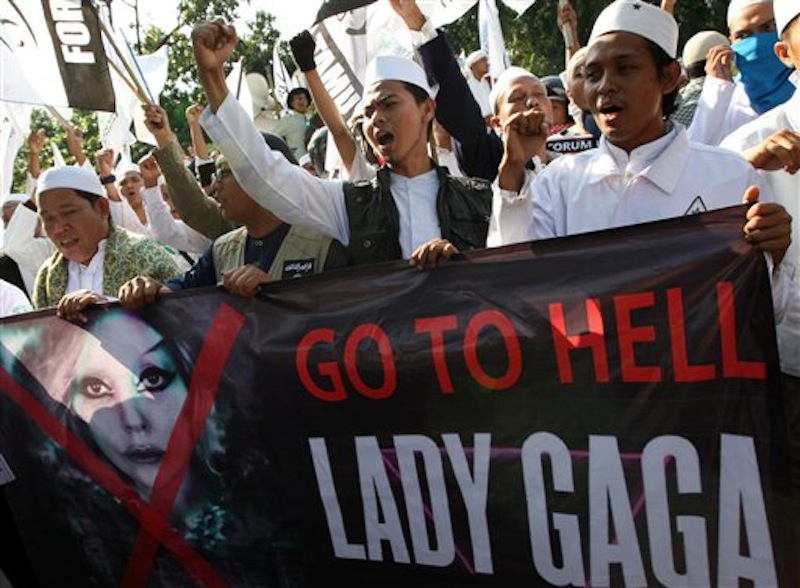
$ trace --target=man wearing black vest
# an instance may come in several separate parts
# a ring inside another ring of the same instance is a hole
[[[358,184],[321,180],[289,164],[265,145],[253,123],[226,87],[223,65],[235,48],[238,38],[232,26],[219,20],[198,24],[191,35],[200,79],[208,98],[209,107],[200,118],[204,128],[226,157],[239,183],[257,201],[286,222],[316,229],[346,245],[350,264],[371,263],[399,259],[409,259],[421,266],[445,252],[484,247],[491,208],[491,188],[485,181],[450,177],[444,169],[435,166],[427,152],[428,134],[434,114],[435,105],[424,71],[412,61],[395,57],[378,57],[368,66],[363,97],[365,134],[384,164],[372,182]]]

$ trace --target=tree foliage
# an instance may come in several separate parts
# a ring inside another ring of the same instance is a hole
[[[164,90],[160,96],[160,103],[167,112],[172,126],[182,145],[190,144],[188,127],[185,117],[185,109],[194,102],[202,102],[204,97],[197,78],[190,38],[192,24],[220,16],[228,21],[237,20],[239,0],[181,0],[178,9],[179,18],[172,30],[166,31],[151,26],[142,31],[124,31],[127,36],[140,40],[139,54],[151,54],[166,45],[169,49],[169,66],[168,79]],[[279,35],[274,26],[274,16],[260,10],[240,33],[240,43],[232,59],[244,58],[245,70],[270,74],[273,47]],[[82,130],[85,138],[84,150],[92,162],[94,153],[101,148],[96,118],[93,113],[74,109],[71,124]],[[66,133],[54,119],[44,110],[35,110],[31,123],[32,127],[45,129],[49,141],[54,142],[70,164],[74,162],[67,154]],[[29,149],[24,145],[17,158],[14,173],[14,190],[20,191],[24,189]],[[135,160],[151,148],[147,145],[138,143],[132,147],[132,155]],[[42,155],[43,169],[52,165],[51,150],[47,149]]]
[[[557,25],[557,0],[538,0],[533,6],[520,16],[497,0],[502,29],[511,63],[528,69],[538,75],[556,74],[564,69],[564,42]],[[728,28],[725,22],[728,0],[706,0],[692,2],[678,0],[675,10],[675,16],[680,26],[679,46],[698,31],[711,29],[726,33]],[[476,5],[462,19],[445,27],[456,53],[463,52],[467,54],[480,47],[478,31],[478,10]],[[611,0],[572,0],[572,5],[578,16],[579,39],[582,44],[587,44],[594,21]]]
[[[143,42],[143,54],[151,53],[165,45],[169,46],[170,59],[167,85],[162,93],[160,102],[167,112],[173,128],[182,144],[189,144],[189,133],[184,112],[190,104],[203,101],[204,97],[197,78],[190,38],[191,24],[220,16],[230,22],[237,19],[239,0],[181,0],[179,7],[180,19],[172,31],[166,33],[154,27],[147,29]],[[232,63],[243,57],[245,70],[249,72],[257,72],[267,75],[271,70],[272,51],[279,34],[274,27],[274,16],[259,10],[252,22],[248,23],[248,30],[239,32],[240,42],[232,58]]]

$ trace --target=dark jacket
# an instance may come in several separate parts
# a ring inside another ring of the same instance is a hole
[[[438,84],[439,90],[436,99],[436,118],[445,129],[456,141],[455,150],[460,167],[466,176],[486,179],[490,182],[495,179],[504,151],[502,139],[493,131],[487,127],[478,105],[460,69],[448,40],[444,33],[440,31],[438,36],[417,48],[428,78]]]
[[[390,190],[390,171],[383,167],[372,182],[348,183],[343,186],[350,230],[350,240],[347,249],[348,258],[351,265],[403,259],[399,239],[399,214]],[[440,184],[437,200],[437,212],[442,237],[448,240],[460,251],[485,247],[492,202],[492,191],[489,182],[472,178],[457,178],[450,176],[445,168],[437,167]]]

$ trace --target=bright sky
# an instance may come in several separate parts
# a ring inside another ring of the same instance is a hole
[[[301,30],[310,26],[317,10],[298,10],[297,2],[289,0],[239,0],[239,17],[244,20],[251,20],[257,9],[273,14],[277,20],[277,27],[283,38],[287,39]],[[140,22],[143,28],[153,25],[165,30],[170,30],[178,20],[178,0],[138,0]],[[136,0],[120,0],[112,3],[112,12],[116,26],[125,23],[131,23],[135,21],[134,10],[127,5],[134,4]],[[305,5],[317,7],[318,3],[302,0]]]

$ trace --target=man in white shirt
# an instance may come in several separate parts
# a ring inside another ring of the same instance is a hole
[[[32,296],[35,276],[43,261],[53,254],[54,249],[51,242],[45,237],[38,236],[39,220],[36,211],[26,204],[29,199],[28,194],[13,194],[3,202],[3,222],[5,227],[3,253],[15,262],[18,267],[28,294]]]
[[[796,221],[800,218],[800,176],[796,173],[800,165],[800,88],[789,101],[766,113],[756,120],[742,127],[722,141],[721,146],[744,154],[753,165],[763,170],[763,176],[772,188],[776,201],[783,204]],[[800,238],[799,221],[793,224],[792,244],[781,264],[794,270],[795,286],[783,320],[776,328],[781,365],[786,387],[786,405],[792,444],[795,492],[800,498]],[[781,40],[775,46],[776,55],[788,66],[800,66],[800,4],[795,0],[776,0],[774,5],[777,28]]]
[[[488,57],[482,50],[477,50],[468,55],[465,62],[464,75],[466,79],[470,90],[481,111],[481,113],[489,126],[489,120],[493,113],[489,97],[491,90],[491,85],[488,78],[489,72],[489,62]]]
[[[7,227],[9,222],[18,206],[25,203],[30,199],[27,194],[13,193],[3,197],[2,202],[2,222],[4,227]]]
[[[300,87],[291,89],[287,98],[287,109],[268,131],[282,137],[289,146],[295,158],[298,159],[307,153],[306,135],[307,131],[307,119],[306,115],[311,103],[311,93],[305,88]]]
[[[690,143],[684,128],[668,121],[677,91],[681,68],[676,60],[678,28],[671,14],[639,0],[617,0],[604,10],[595,23],[587,53],[585,90],[592,110],[603,134],[599,149],[557,159],[533,179],[518,163],[526,159],[531,141],[523,132],[514,131],[507,136],[505,157],[497,180],[495,204],[517,206],[519,200],[532,199],[532,214],[504,217],[511,227],[501,227],[500,232],[516,235],[524,225],[527,239],[544,239],[665,219],[738,204],[744,199],[751,204],[744,227],[744,238],[757,249],[771,253],[776,266],[783,258],[790,241],[791,219],[783,206],[770,202],[756,202],[760,190],[767,199],[771,195],[768,187],[743,158],[722,149]],[[774,270],[773,279],[777,281],[783,272]]]
[[[151,234],[162,243],[180,251],[186,252],[194,257],[198,257],[211,244],[211,240],[189,226],[180,219],[175,217],[169,204],[166,200],[164,192],[165,186],[160,168],[154,156],[150,154],[140,160],[139,165],[144,183],[141,193],[142,200],[145,204]]]
[[[179,270],[163,247],[149,237],[134,234],[114,226],[110,219],[109,204],[103,187],[95,173],[90,169],[69,166],[48,170],[39,177],[38,186],[39,212],[45,231],[57,250],[42,266],[37,274],[33,299],[34,305],[38,308],[57,304],[59,316],[70,319],[80,319],[85,306],[104,300],[106,296],[116,296],[120,287],[128,280],[138,275],[149,275],[158,280],[166,280],[179,275]]]
[[[203,126],[228,160],[239,183],[255,200],[286,222],[315,229],[341,242],[346,247],[351,265],[399,259],[409,259],[425,265],[429,253],[440,251],[452,242],[460,249],[484,247],[491,195],[488,184],[476,180],[450,177],[442,168],[435,167],[428,154],[427,141],[435,107],[424,71],[412,61],[395,57],[378,57],[368,66],[363,97],[364,113],[364,132],[373,148],[385,163],[374,183],[360,184],[321,180],[290,164],[280,155],[267,147],[252,122],[227,89],[223,66],[238,42],[235,29],[219,20],[196,25],[192,36],[200,80],[207,94],[209,106],[202,118]]]
[[[4,280],[0,279],[0,318],[7,317],[12,315],[31,311],[32,307],[26,294],[18,287]]]
[[[772,0],[731,0],[726,14],[732,46],[720,45],[708,52],[706,68],[707,75],[689,132],[690,140],[717,146],[721,140],[741,126],[789,99],[793,92],[793,86],[789,80],[792,70],[779,61],[772,50],[777,38]],[[734,81],[731,66],[735,62],[740,76]]]

